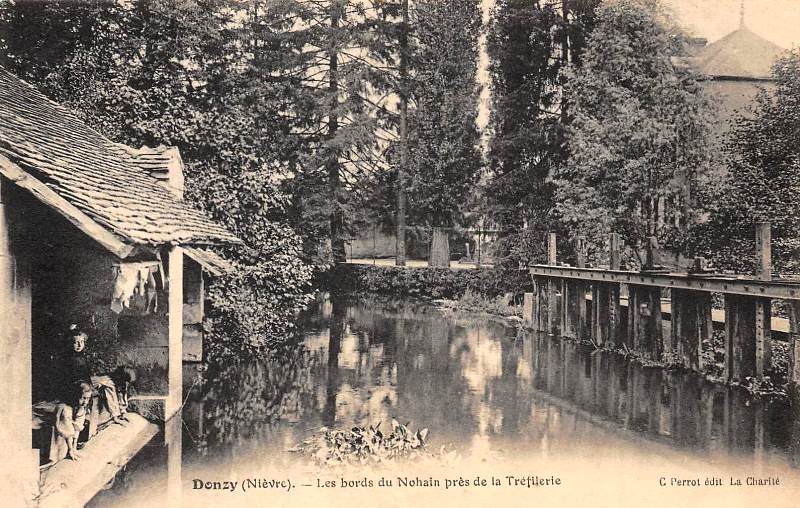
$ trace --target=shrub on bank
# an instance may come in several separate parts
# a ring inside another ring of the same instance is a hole
[[[318,284],[323,288],[335,292],[356,292],[428,299],[459,299],[467,292],[491,298],[508,293],[522,293],[530,290],[532,284],[529,274],[525,271],[494,269],[457,270],[442,268],[407,268],[387,266],[376,266],[356,264],[341,264],[334,267],[323,276]]]

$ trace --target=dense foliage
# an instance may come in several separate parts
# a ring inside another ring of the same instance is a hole
[[[412,61],[413,99],[414,106],[409,124],[410,170],[408,190],[409,213],[412,223],[448,227],[463,223],[466,204],[474,191],[481,168],[481,157],[479,149],[479,135],[476,123],[478,100],[476,76],[481,19],[480,6],[478,0],[433,0],[416,3],[413,14],[416,45]]]
[[[605,4],[598,9],[596,26],[588,38],[581,65],[575,68],[566,89],[570,120],[567,137],[569,160],[555,175],[557,209],[566,228],[574,235],[582,234],[587,239],[590,258],[599,258],[610,232],[620,232],[626,244],[638,251],[650,235],[666,239],[693,223],[699,205],[695,191],[709,166],[709,102],[691,69],[674,65],[671,57],[679,55],[679,39],[651,1],[623,0]]]
[[[475,295],[493,298],[509,292],[518,293],[529,291],[532,284],[528,272],[517,270],[485,269],[477,270],[455,270],[435,268],[408,268],[347,264],[335,268],[321,284],[326,289],[341,292],[361,292],[402,297],[410,297],[428,299],[459,299],[468,291]]]
[[[501,231],[500,260],[513,265],[542,253],[544,232],[558,230],[558,221],[554,214],[555,198],[553,185],[548,179],[566,161],[565,124],[568,119],[563,105],[565,98],[563,86],[564,72],[568,64],[579,65],[587,36],[594,24],[594,11],[600,0],[541,1],[537,0],[498,0],[494,7],[493,16],[487,39],[492,96],[489,127],[493,133],[488,148],[488,167],[491,176],[485,188],[487,215]]]
[[[219,326],[232,330],[243,348],[258,347],[286,336],[293,328],[293,317],[306,303],[311,268],[301,261],[301,242],[286,221],[287,196],[278,191],[276,183],[286,178],[297,164],[300,139],[293,134],[301,120],[297,113],[304,103],[296,97],[299,81],[288,62],[304,42],[275,29],[291,25],[291,18],[258,10],[258,4],[242,4],[225,0],[180,3],[144,0],[131,2],[2,2],[0,10],[4,28],[0,35],[4,49],[4,65],[74,111],[88,123],[112,139],[135,147],[165,145],[178,146],[186,167],[186,201],[205,210],[247,243],[243,248],[232,248],[224,253],[238,263],[240,271],[210,289]]]

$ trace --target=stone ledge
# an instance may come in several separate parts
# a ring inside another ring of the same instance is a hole
[[[80,461],[64,460],[60,461],[42,473],[40,481],[41,491],[38,500],[40,508],[63,508],[82,507],[94,497],[138,451],[142,449],[159,431],[159,427],[136,413],[127,413],[130,420],[126,426],[111,425],[89,440],[81,451]]]

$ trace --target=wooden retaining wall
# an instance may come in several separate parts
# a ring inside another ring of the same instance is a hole
[[[712,294],[723,294],[725,311],[724,378],[729,382],[763,377],[770,370],[772,350],[771,309],[774,300],[785,300],[789,311],[789,382],[800,383],[800,282],[772,279],[769,223],[757,226],[756,276],[722,275],[708,272],[702,259],[695,260],[696,272],[671,272],[659,267],[646,271],[622,270],[620,264],[621,241],[615,233],[609,239],[611,264],[608,269],[586,268],[579,239],[577,266],[558,265],[555,234],[548,236],[548,264],[529,267],[533,282],[533,292],[525,294],[524,317],[527,324],[536,331],[578,339],[591,339],[597,346],[630,350],[649,360],[679,363],[692,370],[703,371],[703,343],[710,344],[713,335]],[[662,304],[670,303],[670,320],[667,331],[662,314]],[[623,294],[627,294],[627,310],[622,306]],[[648,253],[648,264],[653,257]]]

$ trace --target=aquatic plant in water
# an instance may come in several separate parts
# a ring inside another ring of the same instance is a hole
[[[322,426],[319,432],[290,451],[299,453],[310,458],[319,465],[360,464],[394,461],[400,459],[413,459],[428,455],[426,444],[428,428],[412,432],[407,424],[403,425],[393,419],[391,432],[383,433],[380,429],[380,424],[365,427],[355,426],[348,430],[332,430]]]

